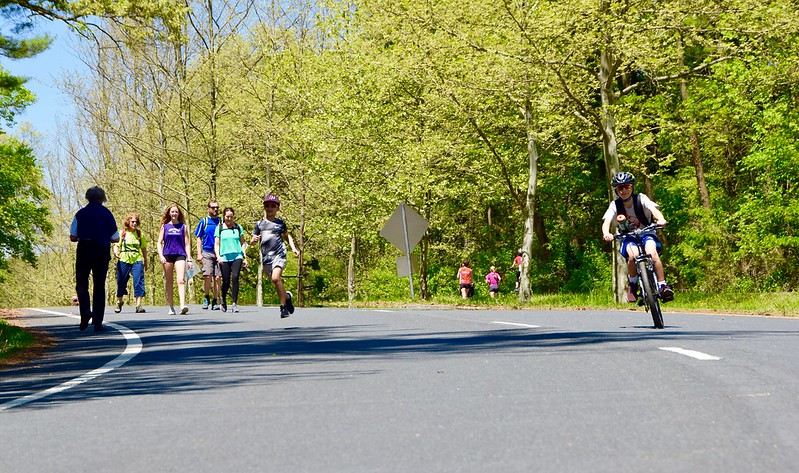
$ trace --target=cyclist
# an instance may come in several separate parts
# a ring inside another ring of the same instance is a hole
[[[667,222],[657,205],[644,194],[637,194],[633,192],[636,179],[633,174],[626,172],[619,172],[612,177],[612,185],[618,198],[611,202],[603,217],[602,229],[604,240],[611,241],[615,238],[610,230],[612,222],[617,222],[616,215],[625,215],[630,230],[642,228],[650,224],[654,220],[659,225],[665,226]],[[666,284],[663,266],[659,256],[661,244],[654,232],[647,232],[642,237],[646,253],[650,255],[652,259],[657,279],[658,289],[661,298],[665,303],[674,299],[673,290]],[[626,292],[627,302],[637,302],[637,291],[638,275],[635,263],[635,258],[638,254],[638,249],[629,236],[622,241],[620,248],[620,254],[627,260],[628,276],[629,284]]]

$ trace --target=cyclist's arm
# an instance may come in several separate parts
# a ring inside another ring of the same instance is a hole
[[[614,239],[614,235],[611,233],[610,229],[611,223],[611,219],[604,219],[603,221],[602,228],[603,236],[604,240],[608,241],[612,241]]]
[[[666,225],[667,221],[662,213],[663,212],[660,212],[658,208],[653,208],[651,211],[656,223],[659,225]]]

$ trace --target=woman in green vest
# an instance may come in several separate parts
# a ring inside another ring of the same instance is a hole
[[[146,309],[142,308],[142,300],[145,294],[144,274],[147,268],[146,245],[146,240],[139,228],[140,218],[136,213],[131,213],[124,220],[123,224],[124,228],[121,233],[119,242],[115,243],[113,247],[113,253],[118,260],[116,273],[117,281],[117,304],[114,310],[117,313],[121,312],[124,301],[123,296],[127,295],[127,284],[132,274],[133,278],[134,295],[136,303],[135,313],[144,313]]]

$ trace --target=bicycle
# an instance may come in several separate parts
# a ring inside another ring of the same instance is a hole
[[[632,237],[633,242],[638,248],[639,254],[635,259],[635,264],[638,271],[638,275],[639,297],[638,304],[644,306],[647,311],[651,314],[656,329],[663,329],[664,325],[663,318],[660,306],[660,296],[657,285],[657,280],[654,269],[654,265],[651,256],[646,253],[642,239],[643,234],[662,229],[663,225],[651,224],[647,226],[636,230],[622,231],[617,232],[614,238],[620,241],[627,237]]]

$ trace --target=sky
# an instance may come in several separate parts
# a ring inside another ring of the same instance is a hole
[[[31,58],[14,60],[3,57],[0,60],[4,68],[14,75],[29,78],[25,86],[37,96],[37,101],[17,117],[16,130],[24,122],[29,122],[32,128],[43,135],[43,139],[48,140],[54,137],[56,133],[57,119],[64,123],[72,114],[73,108],[67,99],[56,86],[57,78],[66,70],[78,70],[85,67],[70,47],[75,41],[74,37],[61,22],[42,21],[37,32],[48,33],[55,38],[50,47],[45,51]]]

